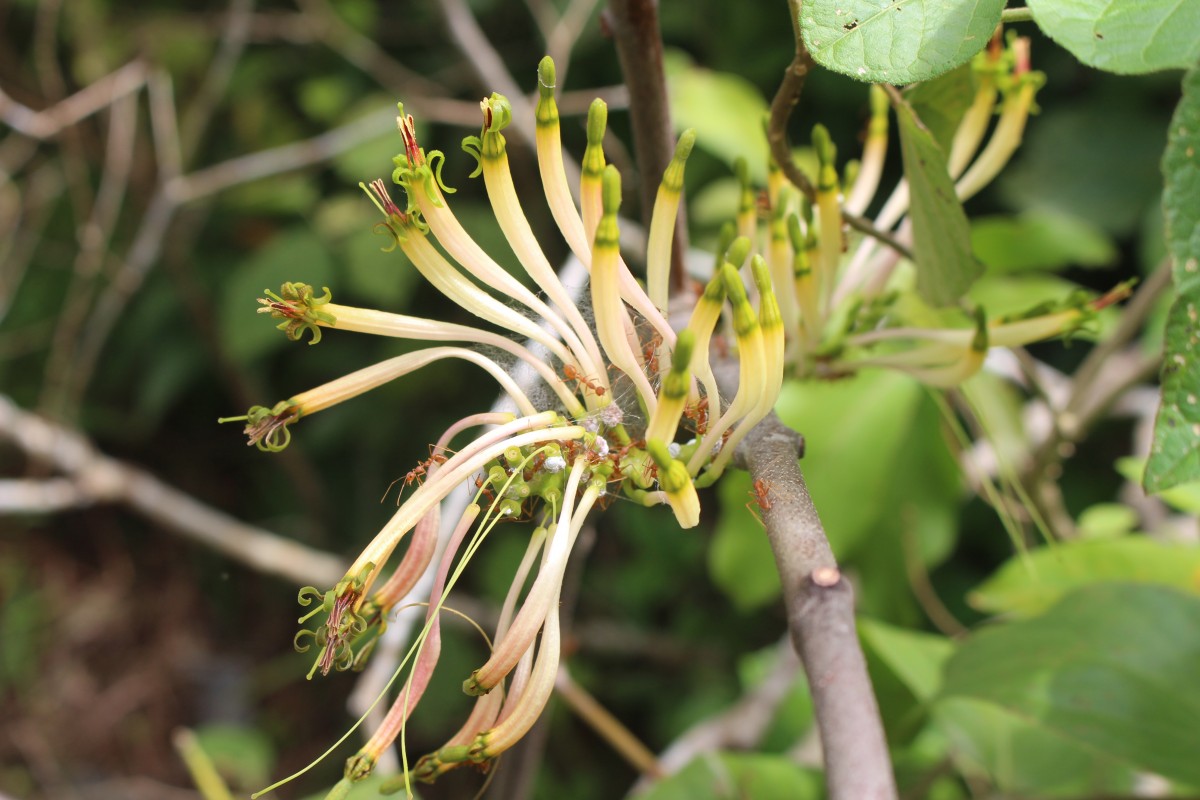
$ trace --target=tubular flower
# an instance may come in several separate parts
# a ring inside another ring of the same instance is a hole
[[[815,125],[811,140],[818,164],[811,198],[784,190],[776,164],[769,165],[764,220],[755,219],[744,161],[735,162],[734,171],[741,186],[736,212],[737,233],[754,245],[749,254],[766,262],[770,292],[761,290],[756,324],[731,287],[734,327],[743,370],[755,376],[772,376],[780,359],[801,376],[837,378],[871,366],[898,369],[931,386],[945,389],[967,380],[983,366],[988,348],[1017,346],[1052,337],[1069,337],[1087,329],[1097,310],[1128,295],[1128,287],[1120,286],[1099,298],[1077,295],[1009,317],[987,319],[982,308],[930,309],[911,290],[915,271],[895,247],[847,229],[847,216],[863,214],[878,193],[887,149],[889,107],[883,87],[870,87],[870,114],[861,161],[839,166],[837,149],[824,126]],[[1018,148],[1044,76],[1030,69],[1029,40],[1010,36],[1006,47],[998,37],[973,63],[975,95],[949,140],[945,166],[960,200],[971,197],[994,179]],[[689,470],[702,486],[719,475],[729,455],[713,455],[709,449],[735,445],[761,410],[736,397],[731,410],[747,414],[734,432],[721,418],[708,429],[704,445],[689,457]],[[870,226],[906,246],[912,244],[909,184],[902,179],[882,203]],[[761,367],[747,367],[760,357],[767,359]],[[737,269],[742,260],[726,258]]]
[[[551,265],[525,216],[510,172],[504,133],[513,113],[507,99],[495,94],[481,102],[482,130],[462,145],[475,159],[496,221],[536,291],[512,276],[475,241],[453,213],[441,172],[444,154],[420,146],[413,118],[400,106],[401,151],[391,163],[398,201],[381,178],[361,186],[383,217],[375,227],[438,290],[478,319],[472,326],[333,303],[330,291],[292,282],[258,301],[292,340],[316,343],[328,329],[428,341],[433,345],[378,363],[239,417],[252,444],[274,452],[289,444],[292,423],[444,358],[465,359],[489,373],[511,402],[512,411],[476,414],[453,425],[430,449],[430,455],[400,480],[406,498],[336,586],[326,591],[306,586],[299,599],[306,608],[296,649],[317,651],[310,674],[361,668],[391,614],[428,568],[435,576],[425,624],[406,661],[409,677],[380,727],[348,764],[333,797],[370,773],[385,749],[401,736],[439,658],[439,614],[458,577],[498,521],[530,520],[534,531],[495,630],[491,656],[465,680],[464,691],[480,698],[463,728],[442,747],[404,772],[392,789],[468,764],[484,768],[529,730],[548,699],[559,664],[558,597],[571,550],[590,510],[606,496],[620,494],[644,505],[666,504],[684,529],[699,524],[698,480],[708,483],[720,473],[738,438],[773,407],[783,378],[782,322],[771,273],[761,258],[754,261],[756,309],[738,268],[724,261],[696,303],[687,328],[677,334],[665,322],[673,232],[694,132],[684,132],[661,184],[649,238],[647,289],[633,277],[619,250],[620,174],[605,161],[602,145],[606,114],[603,102],[592,104],[578,208],[567,187],[559,138],[553,63],[546,58],[539,67],[537,151],[544,192],[564,241],[590,271],[587,317]],[[708,353],[723,313],[729,313],[742,356],[741,387],[732,402],[721,402]],[[453,532],[440,560],[434,563],[441,501],[463,484],[476,488],[475,499],[452,525]],[[518,382],[488,354],[499,352],[528,366],[526,381]],[[728,258],[741,265],[752,247],[744,238],[727,246]],[[393,558],[405,537],[411,540],[402,558]]]
[[[720,478],[740,441],[775,405],[786,368],[807,376],[834,377],[871,367],[897,368],[934,387],[954,387],[982,368],[988,349],[1077,333],[1105,306],[1129,293],[1121,286],[1097,300],[1079,297],[1013,317],[988,318],[981,307],[934,311],[901,294],[911,274],[895,249],[847,235],[845,223],[870,205],[878,190],[886,152],[888,111],[883,90],[873,88],[871,120],[861,163],[839,174],[837,149],[823,126],[812,132],[819,168],[812,198],[786,187],[776,164],[768,172],[765,237],[759,232],[759,200],[744,161],[736,166],[741,189],[735,219],[721,235],[714,267],[681,332],[666,324],[673,233],[694,132],[684,132],[661,182],[648,237],[645,287],[635,279],[619,251],[621,179],[602,151],[608,110],[600,99],[591,104],[576,206],[564,170],[553,61],[539,64],[536,149],[543,192],[562,239],[588,271],[587,315],[553,268],[526,217],[511,174],[504,131],[513,118],[509,101],[496,93],[480,102],[481,130],[462,145],[476,159],[493,215],[534,289],[512,275],[475,241],[453,212],[441,173],[445,154],[422,147],[402,104],[397,122],[403,148],[390,165],[399,203],[381,178],[360,185],[383,217],[375,227],[435,288],[478,320],[473,326],[335,304],[329,292],[293,282],[259,301],[291,339],[316,343],[327,328],[437,343],[371,366],[240,417],[251,443],[272,452],[288,445],[292,423],[446,357],[467,360],[489,373],[510,401],[511,411],[471,415],[450,427],[402,480],[407,498],[331,590],[302,589],[300,600],[318,626],[297,633],[296,647],[318,649],[311,674],[361,667],[390,615],[428,568],[435,574],[425,625],[406,658],[407,677],[399,696],[368,743],[349,762],[333,796],[365,777],[397,738],[426,689],[440,653],[439,615],[456,581],[499,521],[528,520],[534,530],[498,620],[489,657],[462,682],[477,703],[457,733],[385,787],[397,791],[464,765],[484,769],[529,730],[550,696],[560,656],[558,604],[566,564],[589,511],[610,494],[645,505],[667,505],[683,529],[699,524],[700,489]],[[953,136],[946,167],[960,197],[970,196],[993,178],[1019,145],[1041,76],[1029,70],[1027,43],[1019,39],[981,55],[976,63],[976,95]],[[908,186],[902,181],[882,204],[873,226],[903,243],[911,241]],[[442,558],[434,564],[441,501],[465,483],[478,491],[456,521]],[[733,398],[721,398],[709,358],[712,344],[737,349],[739,385]],[[529,379],[519,383],[487,353],[499,351],[528,367]],[[388,577],[384,573],[404,538],[411,542]],[[990,119],[998,107],[999,120],[985,144]]]

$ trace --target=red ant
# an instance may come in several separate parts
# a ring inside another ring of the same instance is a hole
[[[481,489],[486,502],[489,506],[495,501],[495,494],[489,489],[484,487],[484,481],[482,475],[476,477],[475,482],[477,489]]]
[[[663,342],[663,337],[656,330],[653,335],[646,343],[643,347],[643,362],[650,377],[653,378],[659,375],[659,368],[658,351]]]
[[[580,370],[570,363],[563,366],[563,377],[567,380],[573,380],[589,389],[599,397],[604,395],[606,391],[604,387],[600,386],[593,380],[583,375]]]
[[[759,191],[756,195],[755,202],[757,216],[761,219],[765,219],[771,217],[772,206],[768,192],[764,189]]]
[[[751,506],[754,502],[764,511],[772,509],[772,504],[769,498],[770,488],[770,484],[761,478],[755,480],[753,487],[749,492],[752,498],[749,502],[746,503],[746,507],[758,522],[766,528],[761,517]]]
[[[401,496],[405,487],[410,486],[415,482],[419,487],[430,469],[435,464],[443,464],[448,460],[447,456],[433,451],[433,446],[430,446],[430,458],[421,462],[404,476],[391,482],[387,488],[381,502],[385,499],[392,486],[399,482],[403,481]],[[397,506],[401,498],[398,495]]]
[[[685,407],[684,416],[695,424],[695,431],[697,435],[702,437],[707,432],[709,416],[708,408],[709,402],[707,396],[701,398],[698,402],[692,405]]]

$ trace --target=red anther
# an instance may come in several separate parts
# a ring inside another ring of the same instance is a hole
[[[385,211],[390,216],[396,216],[403,217],[403,213],[391,198],[386,185],[382,179],[377,179],[372,181],[369,185],[376,195]]]
[[[401,121],[400,130],[405,143],[406,155],[411,166],[415,167],[421,162],[420,153],[420,149],[415,136],[415,125],[412,115],[407,115],[405,119]]]

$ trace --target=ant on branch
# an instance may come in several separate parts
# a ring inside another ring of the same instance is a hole
[[[598,385],[594,380],[584,376],[578,368],[571,364],[566,364],[563,368],[563,377],[567,380],[572,380],[586,387],[599,397],[604,395],[606,391],[604,387]]]
[[[435,464],[443,464],[448,460],[447,456],[434,451],[434,446],[430,444],[430,457],[421,462],[404,476],[391,482],[387,488],[380,502],[384,500],[392,487],[397,483],[403,481],[403,484],[397,499],[397,506],[399,504],[404,488],[410,486],[415,482],[419,487],[430,469]]]
[[[751,506],[756,503],[763,512],[772,509],[772,504],[769,498],[770,488],[770,484],[763,479],[759,478],[754,481],[753,487],[749,493],[753,499],[745,504],[747,509],[764,528],[766,527],[759,513]]]

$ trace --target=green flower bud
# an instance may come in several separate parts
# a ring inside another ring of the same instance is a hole
[[[602,207],[604,215],[614,215],[618,212],[621,201],[621,179],[620,174],[614,166],[608,165],[603,172],[602,197]]]

